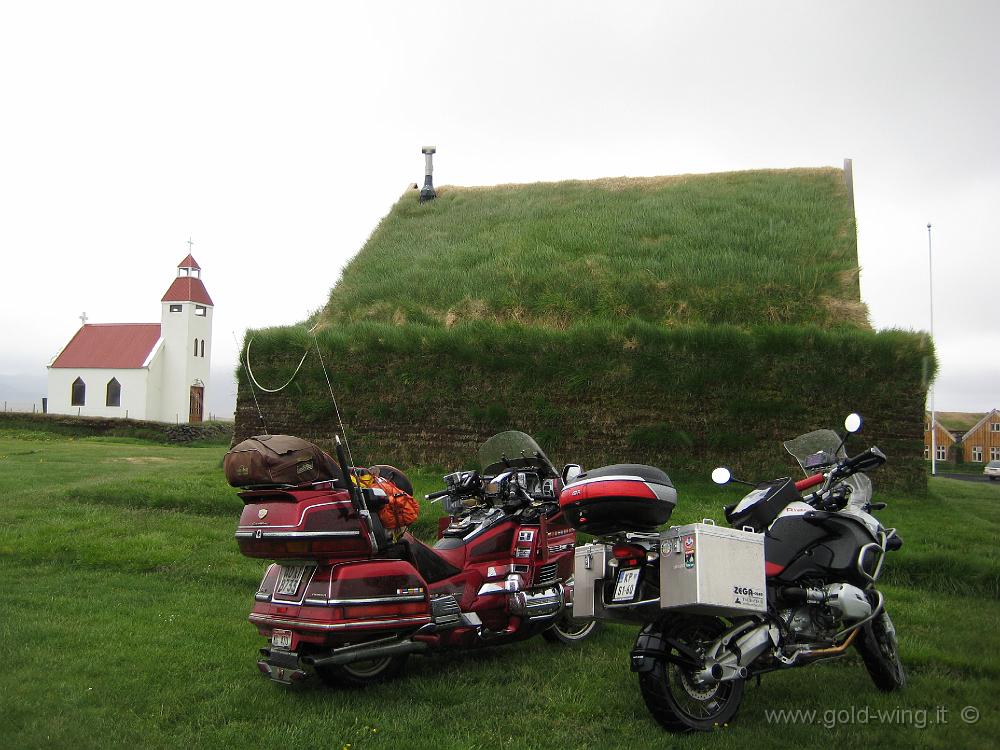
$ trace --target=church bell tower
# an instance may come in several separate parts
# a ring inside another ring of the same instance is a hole
[[[178,264],[176,277],[162,298],[161,335],[163,341],[164,367],[162,373],[161,410],[160,419],[169,422],[201,422],[205,416],[205,395],[210,373],[213,303],[201,278],[201,268],[190,253]]]

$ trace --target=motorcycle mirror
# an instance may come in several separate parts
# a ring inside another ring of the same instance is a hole
[[[730,470],[725,467],[717,467],[712,471],[711,478],[713,482],[719,485],[724,485],[728,483],[732,480],[732,475]]]
[[[578,464],[566,464],[562,471],[563,484],[568,484],[572,482],[582,473],[583,473],[582,466]]]
[[[846,418],[844,422],[845,431],[852,434],[859,432],[862,426],[862,419],[860,415],[856,413],[851,413]]]

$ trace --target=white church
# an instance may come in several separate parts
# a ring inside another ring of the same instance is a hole
[[[210,370],[213,303],[201,278],[201,269],[190,253],[178,266],[177,275],[161,300],[161,322],[148,324],[88,324],[84,314],[83,325],[48,366],[48,388],[47,409],[48,413],[103,417],[116,417],[167,422],[201,422],[204,415],[205,390]]]

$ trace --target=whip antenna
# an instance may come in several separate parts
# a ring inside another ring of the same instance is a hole
[[[318,339],[314,329],[310,331],[312,335],[316,349],[326,381],[338,422],[341,434],[343,437],[348,459],[352,470],[358,479],[345,428],[333,390],[331,381],[318,343]]]
[[[248,362],[244,362],[243,358],[241,356],[238,360],[247,372],[251,382],[249,383],[251,392],[257,411],[260,420],[264,429],[264,434],[269,435],[270,433],[263,415],[254,387],[255,380],[249,367]],[[233,337],[239,351],[242,349],[234,331],[232,331]],[[247,350],[249,353],[249,343]]]

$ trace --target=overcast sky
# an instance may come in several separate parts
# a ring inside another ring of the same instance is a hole
[[[435,182],[460,185],[832,165],[853,157],[862,291],[876,328],[929,329],[927,221],[933,222],[934,321],[940,364],[937,409],[979,411],[1000,406],[1000,315],[994,293],[1000,274],[996,222],[1000,200],[1000,2],[819,2],[391,3],[43,2],[0,5],[0,240],[7,277],[0,303],[0,398],[28,409],[44,395],[44,367],[79,327],[82,310],[92,322],[153,322],[190,237],[215,307],[213,369],[207,408],[218,415],[231,412],[235,394],[229,378],[245,328],[295,323],[323,305],[338,273],[409,183],[422,181],[422,144],[437,145]]]

